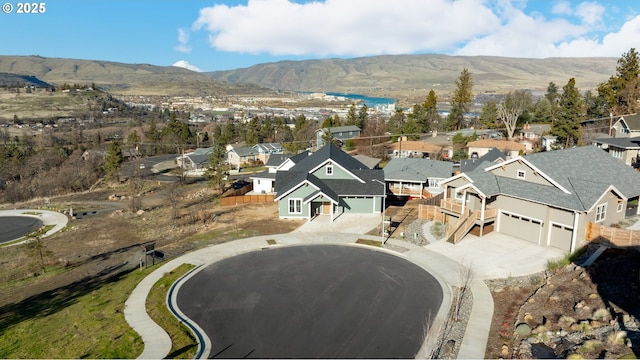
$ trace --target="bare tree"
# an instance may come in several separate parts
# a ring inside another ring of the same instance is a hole
[[[512,92],[509,92],[498,108],[498,117],[505,125],[508,140],[513,140],[518,118],[532,106],[532,98],[530,92],[523,90],[516,90]]]

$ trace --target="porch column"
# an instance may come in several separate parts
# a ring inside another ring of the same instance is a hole
[[[574,252],[576,249],[577,236],[578,226],[579,219],[578,212],[574,212],[574,219],[572,233],[571,240],[570,253]],[[548,225],[551,226],[551,224]]]
[[[335,221],[334,220],[334,204],[330,202],[330,214],[331,222]]]
[[[482,197],[481,212],[481,218],[480,237],[484,236],[483,235],[483,230],[485,222],[484,223],[485,216],[486,198],[487,197]]]
[[[466,188],[462,193],[462,200],[461,213],[461,217],[463,213],[464,213],[466,200],[466,194],[467,196]]]

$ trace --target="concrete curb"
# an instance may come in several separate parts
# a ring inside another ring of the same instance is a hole
[[[147,314],[144,306],[147,295],[153,285],[158,280],[166,273],[185,263],[197,265],[207,265],[226,258],[272,246],[295,246],[317,244],[329,244],[371,247],[354,243],[359,239],[379,240],[379,236],[370,236],[358,234],[330,233],[315,233],[311,236],[305,236],[305,238],[313,238],[313,241],[302,240],[299,233],[261,236],[237,240],[212,246],[186,254],[167,263],[150,274],[135,288],[125,305],[125,318],[130,325],[142,338],[145,344],[145,349],[139,358],[143,359],[152,358],[163,358],[167,356],[171,347],[171,341],[166,332],[151,320]],[[457,269],[458,264],[451,260],[440,256],[436,253],[414,245],[408,253],[402,253],[382,248],[375,248],[375,250],[385,252],[408,260],[430,272],[440,283],[443,289],[443,303],[433,321],[433,328],[440,329],[447,315],[451,301],[450,285],[446,283],[447,277],[442,275],[442,269],[436,269],[434,263],[446,267]],[[432,339],[427,339],[421,347],[418,355],[425,356],[429,353]],[[269,245],[266,240],[276,240],[277,245]],[[406,243],[398,241],[398,246],[408,247]],[[207,357],[209,352],[204,350],[201,357]],[[415,256],[418,251],[421,256]]]
[[[54,225],[54,227],[41,236],[43,237],[47,237],[61,230],[68,225],[69,218],[64,214],[53,211],[34,209],[17,209],[15,210],[0,210],[0,217],[11,216],[16,216],[35,217],[40,219],[45,226]],[[5,246],[11,246],[24,243],[24,241],[19,241]],[[39,213],[39,215],[28,214],[26,212]],[[20,238],[13,240],[12,241],[18,240]]]

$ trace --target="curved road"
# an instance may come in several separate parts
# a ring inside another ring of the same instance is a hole
[[[17,239],[30,233],[40,228],[43,224],[41,220],[35,217],[27,216],[7,216],[5,217],[0,217],[0,244],[2,244]]]
[[[9,228],[3,226],[3,222],[10,221],[5,219],[12,219],[21,218],[20,222],[27,223],[34,222],[41,222],[40,226],[55,225],[42,236],[44,237],[48,236],[64,228],[67,224],[69,219],[66,215],[54,211],[31,209],[20,209],[18,210],[0,210],[0,238],[6,238],[9,240],[0,241],[0,244],[17,239],[29,232],[26,228],[23,228],[24,233],[20,234],[14,232],[12,236],[8,230]]]
[[[177,295],[177,305],[183,313],[202,328],[211,341],[212,347],[208,357],[237,358],[415,358],[424,340],[424,334],[442,304],[443,290],[438,281],[422,268],[400,257],[376,249],[339,245],[300,245],[259,250],[222,260],[205,267],[180,286]]]

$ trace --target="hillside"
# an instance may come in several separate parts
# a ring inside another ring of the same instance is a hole
[[[6,73],[0,72],[0,87],[9,87],[14,86],[18,84],[25,86],[33,86],[41,88],[50,88],[54,86],[45,82],[41,80],[34,76]]]
[[[203,74],[172,66],[157,66],[146,64],[131,64],[103,61],[53,58],[47,58],[36,56],[0,56],[0,73],[18,74],[22,76],[34,76],[43,81],[56,85],[67,83],[94,84],[115,94],[146,95],[210,95],[219,96],[239,94],[262,94],[269,91],[252,85],[236,84],[227,84],[213,79]]]
[[[215,79],[232,83],[254,83],[265,87],[283,90],[312,91],[332,91],[396,97],[400,94],[408,95],[412,92],[424,93],[433,88],[438,93],[449,93],[454,87],[454,82],[464,67],[469,69],[473,76],[475,92],[506,91],[516,88],[523,88],[546,91],[547,85],[553,80],[560,88],[572,77],[576,78],[578,87],[584,90],[593,88],[599,83],[605,81],[615,73],[617,58],[561,58],[533,59],[479,56],[413,55],[398,55],[396,56],[379,56],[350,59],[336,59],[293,61],[285,61],[255,65],[248,68],[208,73]]]

